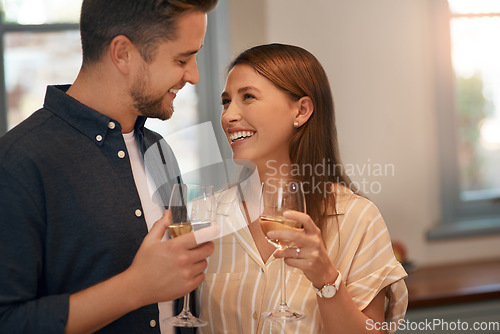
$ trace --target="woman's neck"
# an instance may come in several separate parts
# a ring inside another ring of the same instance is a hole
[[[289,179],[294,177],[291,175],[292,167],[290,161],[279,162],[274,160],[275,161],[268,161],[263,165],[258,165],[257,168],[259,176],[261,182],[266,182],[274,180],[283,179]]]

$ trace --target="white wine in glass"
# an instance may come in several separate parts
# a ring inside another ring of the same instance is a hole
[[[172,215],[172,223],[168,228],[171,238],[175,238],[180,236],[212,225],[215,220],[216,202],[212,186],[205,186],[199,185],[178,183],[173,187],[169,204],[169,209]],[[179,315],[166,319],[170,324],[177,327],[201,327],[207,325],[207,322],[194,316],[191,312],[189,306],[189,292],[184,298],[183,309]]]
[[[202,221],[181,222],[177,224],[171,224],[168,228],[171,238],[175,238],[182,235],[208,227],[212,225],[213,221],[209,220],[200,220]]]
[[[193,230],[192,224],[188,222],[184,222],[184,223],[170,225],[168,228],[171,238],[175,238],[182,235],[192,232]]]
[[[304,231],[301,223],[284,217],[283,213],[288,210],[292,210],[306,213],[306,207],[305,198],[301,182],[290,180],[271,180],[272,182],[263,183],[261,191],[260,206],[260,215],[259,220],[262,230],[266,237],[267,241],[279,249],[289,248],[297,246],[292,241],[286,240],[275,240],[267,237],[268,232],[274,230],[294,230],[300,232]],[[275,310],[263,312],[263,317],[266,319],[281,322],[297,321],[302,319],[306,316],[295,310],[291,310],[288,306],[286,300],[286,276],[285,271],[286,267],[283,257],[281,260],[281,299],[279,307]]]
[[[267,238],[267,234],[269,231],[280,230],[288,230],[303,231],[303,227],[301,223],[293,220],[287,219],[281,216],[272,216],[260,215],[259,219],[263,233],[266,235],[266,239],[277,248],[284,248],[291,247],[295,246],[293,242],[284,240],[276,240]]]

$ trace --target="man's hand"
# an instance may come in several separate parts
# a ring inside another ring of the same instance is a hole
[[[212,254],[214,247],[212,242],[197,244],[194,232],[177,238],[161,241],[171,220],[170,212],[166,211],[163,217],[155,223],[153,227],[143,241],[130,267],[123,272],[103,282],[71,295],[68,319],[66,326],[66,333],[86,333],[96,331],[129,312],[146,305],[177,299],[195,289],[204,279],[203,273],[207,266],[206,258]]]
[[[202,244],[197,244],[194,232],[164,241],[161,241],[171,221],[171,213],[167,210],[161,219],[156,222],[144,240],[139,249],[130,268],[124,273],[130,278],[135,290],[131,291],[136,297],[139,304],[144,305],[177,299],[189,293],[202,283],[204,277],[203,273],[207,266],[206,258],[212,254],[214,247],[213,242],[206,242]]]

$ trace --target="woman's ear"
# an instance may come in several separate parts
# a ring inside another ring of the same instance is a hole
[[[314,106],[312,100],[309,96],[304,96],[297,101],[298,105],[298,111],[295,117],[295,123],[293,123],[299,125],[295,127],[299,127],[301,126],[308,121],[314,111]]]
[[[114,37],[110,44],[109,51],[108,51],[112,62],[121,73],[126,74],[130,72],[132,64],[133,54],[134,52],[138,52],[137,48],[134,45],[130,40],[130,39],[123,35],[119,35]]]

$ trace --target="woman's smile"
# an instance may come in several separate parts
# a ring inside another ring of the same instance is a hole
[[[239,142],[244,141],[247,139],[252,137],[256,132],[254,131],[238,131],[229,134],[229,138],[232,144]]]

